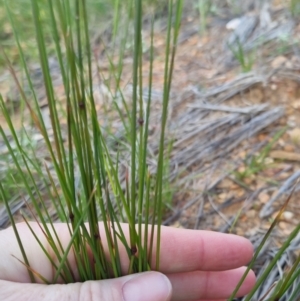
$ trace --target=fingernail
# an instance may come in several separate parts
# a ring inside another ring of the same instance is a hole
[[[122,289],[123,297],[124,301],[166,301],[170,300],[172,289],[171,284],[167,277],[161,273],[153,272],[147,272],[141,274],[125,283]]]

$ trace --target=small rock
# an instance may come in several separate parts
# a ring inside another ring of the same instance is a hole
[[[290,173],[288,172],[281,172],[277,177],[276,175],[276,180],[280,181],[285,180],[290,176]]]
[[[266,157],[264,161],[264,165],[265,163],[266,165],[274,163],[274,159],[270,157]]]
[[[286,222],[280,221],[278,224],[279,228],[282,230],[286,231],[288,228],[288,224]]]
[[[293,219],[294,215],[294,213],[289,211],[285,211],[284,213],[283,211],[282,217],[287,221],[291,221]]]
[[[219,190],[220,189],[224,189],[233,188],[231,187],[232,185],[232,181],[230,179],[226,178],[218,185]]]
[[[289,60],[285,63],[285,67],[289,69],[292,69],[293,67],[293,63]]]
[[[237,172],[242,173],[244,173],[246,171],[246,167],[244,165],[239,167],[238,166]]]
[[[250,237],[256,235],[259,231],[260,230],[259,227],[254,227],[256,228],[249,229],[246,233],[246,234],[249,238],[250,235]]]
[[[258,197],[259,201],[263,204],[265,204],[269,201],[270,197],[267,193],[263,192],[261,192]]]
[[[296,119],[296,116],[290,116],[289,115],[288,120],[293,121],[297,120]],[[284,135],[285,135],[285,134],[284,133]]]
[[[298,144],[299,144],[300,140],[300,128],[294,128],[293,130],[289,131],[289,135],[293,143]]]
[[[258,215],[257,214],[256,210],[252,210],[254,209],[250,210],[246,213],[246,214],[248,218],[253,218]]]
[[[276,84],[272,84],[271,86],[271,90],[273,90],[273,91],[277,90],[277,85]]]
[[[229,30],[235,30],[241,23],[241,18],[235,18],[231,20],[226,24],[226,29]]]
[[[218,197],[219,199],[224,200],[228,198],[228,193],[226,192],[224,192],[218,195]]]
[[[243,180],[243,181],[245,184],[250,186],[251,185],[252,185],[255,179],[255,178],[250,175],[248,177]]]
[[[290,144],[288,144],[284,146],[284,151],[290,152],[294,152],[295,150],[295,146]]]
[[[171,227],[176,228],[183,228],[183,227],[177,220],[175,223],[171,225]]]
[[[289,235],[293,229],[294,228],[290,225],[289,224],[289,223],[281,221],[281,222],[278,223],[279,228],[281,229],[284,235]]]
[[[283,56],[279,56],[277,57],[271,62],[271,66],[275,69],[282,67],[287,61],[287,58]]]
[[[279,139],[278,141],[278,145],[281,145],[279,146],[284,147],[286,143],[284,139]]]
[[[266,134],[259,134],[258,136],[258,140],[261,142],[266,140],[267,136]]]
[[[247,153],[246,151],[242,151],[240,152],[239,152],[238,156],[243,159],[246,157]]]
[[[41,134],[40,134],[36,133],[38,134],[33,134],[32,137],[33,140],[36,141],[40,141],[44,139],[43,135]]]
[[[295,127],[296,126],[296,122],[294,121],[290,118],[289,118],[286,124],[287,125],[290,127]]]
[[[282,151],[278,151],[274,150],[276,151],[271,151],[269,155],[273,158],[275,159],[284,160],[292,161],[296,161],[300,162],[300,154],[292,152]]]
[[[300,99],[297,99],[291,103],[291,106],[295,109],[299,109],[300,107]]]

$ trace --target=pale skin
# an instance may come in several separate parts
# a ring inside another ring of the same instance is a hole
[[[160,272],[150,272],[121,277],[116,279],[97,281],[88,281],[84,283],[46,285],[41,283],[37,284],[31,284],[26,268],[15,257],[23,259],[11,227],[0,232],[0,300],[13,301],[52,301],[56,300],[67,301],[168,301],[202,301],[211,300],[216,301],[227,300],[245,271],[245,265],[250,261],[253,255],[253,248],[250,242],[246,239],[238,236],[207,231],[198,231],[163,227],[161,241],[161,257]],[[36,242],[25,223],[18,224],[18,229],[28,256],[31,267],[49,280],[53,274],[53,270],[51,265]],[[255,274],[251,270],[238,293],[238,297],[248,293],[255,283]],[[66,224],[55,224],[62,242],[66,246],[69,240]],[[31,223],[32,226],[47,247],[47,241],[36,223]],[[127,270],[128,264],[125,252],[121,249],[123,258],[123,269]],[[71,254],[69,260],[76,271],[76,264]]]

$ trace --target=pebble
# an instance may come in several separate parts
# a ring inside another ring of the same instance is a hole
[[[293,219],[294,215],[294,213],[289,211],[285,211],[284,213],[283,211],[282,217],[287,221],[291,221]]]
[[[293,142],[293,143],[298,144],[300,140],[300,128],[294,128],[293,130],[289,131],[289,133],[290,137]]]
[[[284,151],[290,152],[294,152],[295,150],[295,146],[290,144],[288,144],[284,146]]]
[[[252,210],[249,210],[246,214],[248,218],[253,218],[257,216],[257,214],[256,210],[250,209]]]
[[[276,69],[283,66],[287,61],[287,58],[283,56],[279,56],[277,57],[271,62],[271,66],[275,69]]]
[[[235,18],[231,20],[226,24],[226,29],[229,30],[235,30],[241,23],[241,18]]]
[[[258,197],[259,201],[264,204],[265,204],[269,201],[270,197],[266,192],[261,192]]]
[[[291,104],[294,109],[299,109],[300,107],[300,99],[296,99],[296,100],[291,103],[293,104]]]

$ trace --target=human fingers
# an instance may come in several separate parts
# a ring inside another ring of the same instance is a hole
[[[227,271],[216,272],[198,271],[184,273],[180,273],[167,275],[172,284],[173,290],[173,296],[172,301],[200,300],[223,299],[229,298],[240,280],[245,271],[244,267]],[[255,276],[251,270],[237,293],[236,297],[243,296],[249,293],[255,282]]]
[[[162,227],[161,244],[160,271],[164,273],[175,273],[202,270],[222,270],[233,269],[248,263],[252,256],[253,250],[251,243],[247,240],[238,236],[206,231],[200,231]],[[10,228],[0,232],[0,240],[7,248],[0,248],[0,270],[3,271],[0,276],[2,280],[7,280],[23,282],[30,282],[28,275],[27,269],[14,258],[11,254],[22,260],[22,256],[20,252],[19,247],[14,235],[13,230]],[[51,279],[53,267],[43,252],[26,224],[22,223],[17,225],[29,261],[32,269],[42,274],[47,279]],[[64,249],[70,241],[70,235],[66,224],[59,223],[54,224]],[[45,247],[51,254],[51,249],[46,238],[37,223],[31,223],[31,226]],[[124,249],[120,247],[121,253],[121,261],[124,272],[128,270],[128,256]],[[76,273],[76,263],[71,251],[69,257],[69,261]],[[124,232],[128,231],[128,226],[123,224]],[[152,262],[156,262],[154,253]],[[103,227],[102,223],[100,223],[100,232]],[[105,239],[102,239],[104,247],[105,247]],[[53,253],[51,257],[55,259]]]
[[[202,299],[200,300],[185,300],[188,301],[228,301],[225,299]]]
[[[168,227],[162,227],[161,246],[161,257],[160,271],[164,273],[173,273],[202,270],[203,271],[220,271],[238,268],[247,264],[251,259],[253,255],[253,247],[250,241],[242,237],[236,235],[226,234],[209,231],[179,229]]]
[[[45,301],[66,300],[79,301],[154,301],[169,301],[172,294],[172,288],[170,282],[167,277],[160,273],[156,272],[145,272],[147,273],[136,274],[109,280],[93,281],[89,281],[82,283],[76,283],[65,285],[56,284],[54,285],[32,284],[11,282],[0,280],[0,300],[13,301],[30,301],[34,300]]]

